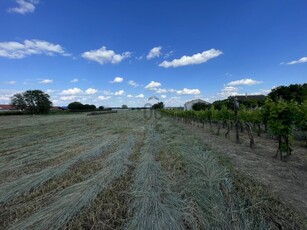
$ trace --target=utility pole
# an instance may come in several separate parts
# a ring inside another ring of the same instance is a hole
[[[238,116],[239,102],[237,97],[234,97],[234,114],[235,112],[234,120],[235,124],[236,138],[236,143],[240,143],[239,136],[239,123]]]

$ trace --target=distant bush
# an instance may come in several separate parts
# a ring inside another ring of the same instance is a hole
[[[0,116],[4,116],[15,115],[24,115],[26,114],[22,111],[3,111],[5,112],[0,112]]]

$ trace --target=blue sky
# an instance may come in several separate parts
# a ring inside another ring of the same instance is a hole
[[[169,0],[159,1],[114,0],[110,1],[90,0],[0,0],[0,104],[8,104],[12,94],[30,89],[41,89],[49,94],[54,105],[66,105],[73,101],[106,106],[143,106],[149,97],[155,95],[168,106],[178,106],[193,98],[201,98],[210,102],[226,98],[231,95],[242,94],[267,94],[273,87],[295,83],[306,83],[307,75],[307,0],[289,0],[225,1],[219,0],[203,1]]]

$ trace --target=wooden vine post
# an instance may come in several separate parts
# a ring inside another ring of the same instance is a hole
[[[239,102],[237,97],[234,97],[234,121],[235,125],[236,137],[236,143],[240,143],[239,134],[239,121],[238,116]]]

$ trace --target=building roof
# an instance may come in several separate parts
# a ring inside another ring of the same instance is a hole
[[[16,109],[15,106],[11,105],[4,104],[0,104],[0,110],[12,110]]]
[[[239,101],[252,100],[259,100],[264,101],[266,98],[266,96],[262,95],[239,95],[241,96],[236,96]]]
[[[201,99],[196,99],[189,101],[184,104],[184,105],[189,104],[200,103],[198,102],[209,104],[209,103]]]

